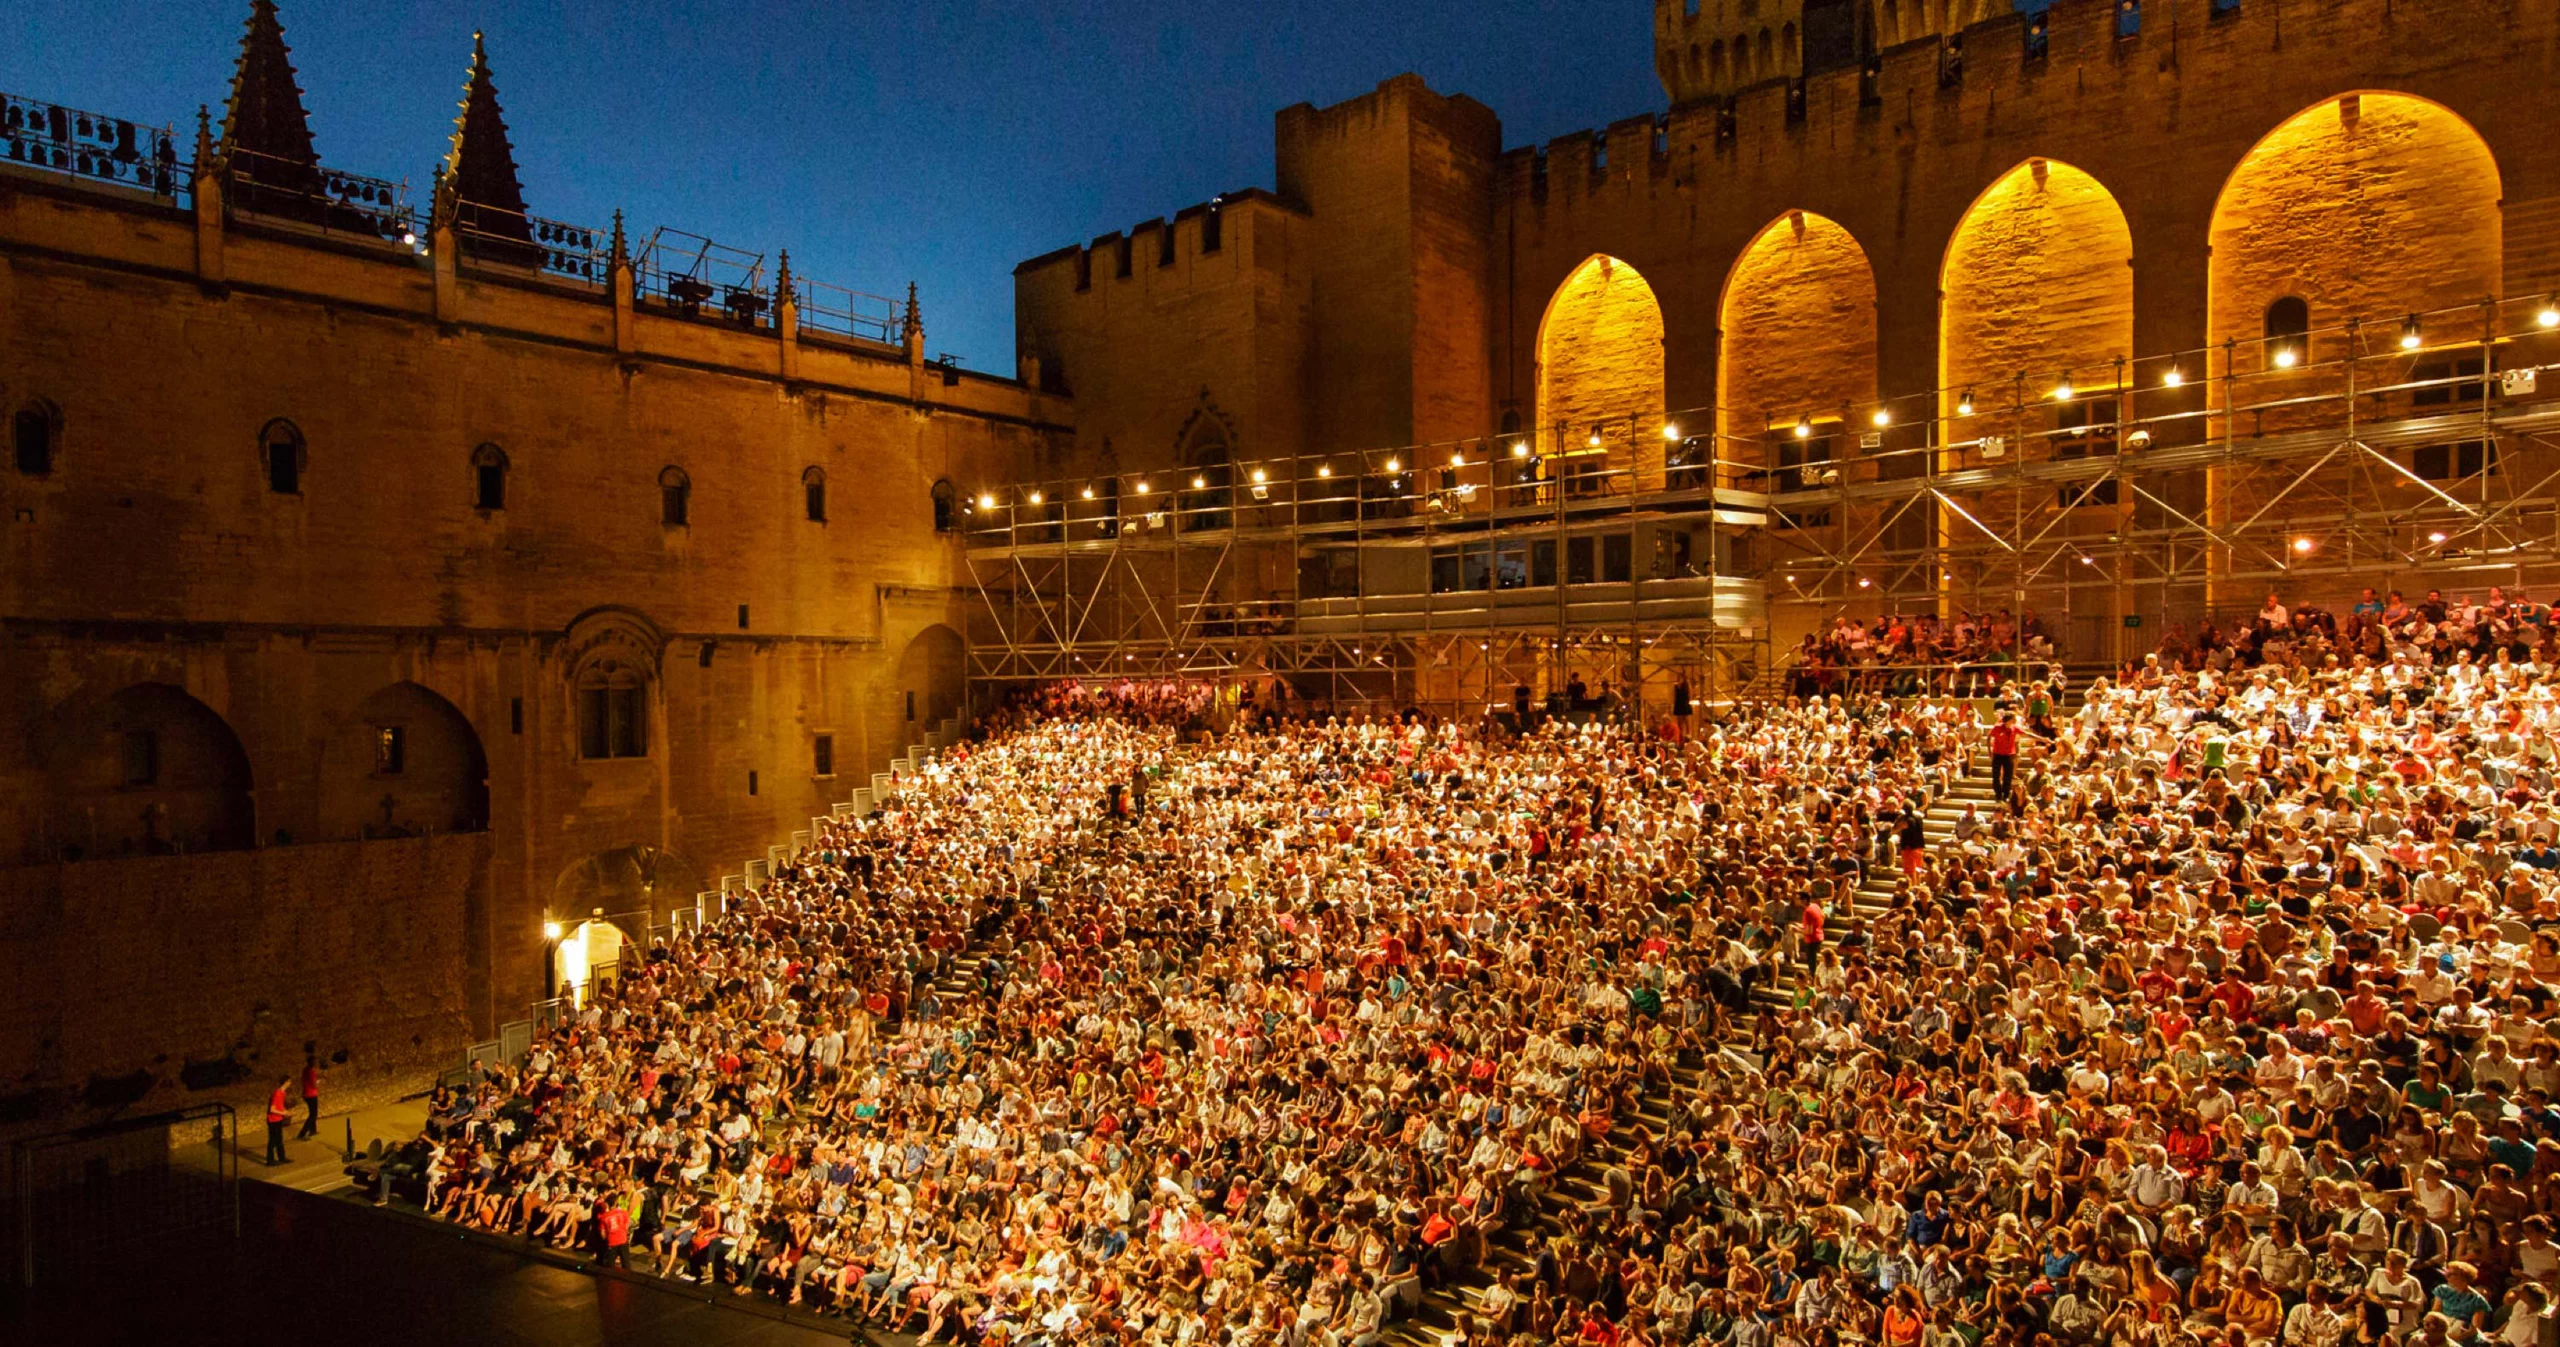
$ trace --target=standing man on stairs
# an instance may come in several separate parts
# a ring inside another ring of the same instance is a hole
[[[2011,793],[2019,735],[2014,712],[2004,711],[1989,733],[1991,788],[1996,799],[2005,803]]]

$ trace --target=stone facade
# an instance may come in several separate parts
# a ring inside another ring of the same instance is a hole
[[[545,920],[605,915],[639,933],[841,801],[964,703],[964,578],[934,499],[1054,456],[1071,435],[1066,402],[1028,387],[923,363],[920,333],[901,346],[687,312],[638,294],[627,263],[590,282],[473,258],[446,227],[410,246],[224,205],[221,180],[199,180],[192,205],[0,166],[0,405],[43,415],[50,461],[0,473],[0,715],[0,929],[9,1034],[0,1038],[0,1117],[31,1125],[101,1101],[145,1107],[298,1067],[304,1041],[344,1058],[336,1089],[419,1074],[546,994]]]

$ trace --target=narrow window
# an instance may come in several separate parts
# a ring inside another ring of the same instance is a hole
[[[16,470],[22,474],[36,476],[49,474],[52,470],[55,450],[56,418],[48,408],[40,405],[20,409],[13,419],[13,454]]]
[[[707,641],[698,648],[698,656],[697,663],[699,668],[707,669],[712,667],[715,643]]]
[[[582,676],[577,687],[581,756],[589,759],[634,758],[646,756],[646,686],[637,672],[621,665],[600,665]]]
[[[819,734],[814,737],[812,749],[813,757],[813,775],[823,778],[834,776],[833,743],[832,734]]]
[[[405,769],[405,729],[400,726],[381,726],[376,730],[376,775],[398,775]]]
[[[2272,302],[2265,311],[2263,324],[2264,338],[2263,357],[2270,367],[2283,368],[2308,361],[2307,338],[2312,326],[2307,301],[2297,296],[2284,296]]]
[[[268,423],[261,437],[261,452],[271,494],[300,495],[300,481],[306,462],[306,444],[300,432],[291,422],[281,419]]]
[[[123,736],[124,784],[129,787],[151,786],[158,782],[160,770],[159,740],[156,731],[148,729],[127,730]]]
[[[958,498],[956,487],[947,478],[936,481],[931,489],[932,514],[934,531],[938,533],[948,533],[956,531],[959,525]]]
[[[805,470],[802,478],[805,514],[808,521],[824,524],[827,520],[826,478],[823,468],[813,466]]]
[[[511,698],[510,707],[510,718],[511,734],[518,735],[523,734],[524,718],[523,698]]]
[[[747,792],[751,797],[759,794],[759,775],[757,771],[750,769],[747,779]]]
[[[745,604],[739,604],[737,611],[737,621],[739,628],[743,630],[749,628],[750,608]]]
[[[475,508],[482,511],[497,511],[505,508],[508,461],[506,455],[495,444],[483,444],[475,450],[473,457]]]
[[[911,723],[916,720],[916,693],[912,690],[908,690],[904,695],[905,720]]]
[[[1213,199],[1209,204],[1202,218],[1201,233],[1202,237],[1201,250],[1204,254],[1218,252],[1222,247],[1222,214],[1219,201]]]
[[[659,479],[662,501],[662,526],[669,528],[689,528],[690,477],[680,468],[670,466],[661,471]]]

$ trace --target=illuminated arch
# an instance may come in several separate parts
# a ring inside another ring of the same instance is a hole
[[[1651,438],[1665,411],[1664,319],[1654,290],[1634,266],[1608,255],[1595,255],[1576,268],[1556,291],[1541,321],[1537,347],[1537,430],[1541,455],[1582,452],[1595,427],[1606,427],[1604,438],[1613,466],[1628,466],[1630,444]],[[1660,462],[1657,439],[1651,465],[1658,477]]]
[[[1941,415],[1956,418],[1950,439],[1988,432],[1956,412],[1963,390],[1980,386],[1979,408],[2006,407],[2022,373],[2031,399],[2045,394],[2068,370],[2082,389],[2104,387],[2091,373],[2133,353],[2132,243],[2127,219],[2109,191],[2088,173],[2060,162],[2034,158],[2002,175],[1971,205],[1950,237],[1941,269],[1940,356]]]
[[[2395,322],[2405,313],[2469,304],[2502,289],[2501,175],[2492,151],[2467,121],[2436,103],[2393,92],[2359,92],[2330,99],[2289,117],[2241,157],[2218,195],[2209,231],[2208,342],[2217,351],[2230,339],[2236,368],[2247,374],[2271,357],[2263,337],[2270,305],[2289,296],[2306,301],[2312,334],[2305,364],[2342,354],[2340,324],[2351,318]]]
[[[1844,227],[1820,215],[1797,210],[1766,226],[1745,249],[1728,273],[1719,308],[1720,345],[1718,401],[1728,439],[1758,437],[1772,420],[1873,402],[1876,395],[1877,330],[1875,281],[1868,256]]]

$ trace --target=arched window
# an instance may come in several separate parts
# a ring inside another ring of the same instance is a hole
[[[48,403],[37,402],[21,408],[13,418],[13,454],[16,470],[25,475],[40,476],[49,474],[52,470],[60,433],[60,413]]]
[[[946,478],[935,481],[931,489],[933,527],[936,533],[949,533],[957,531],[960,525],[959,499],[956,488],[950,480]]]
[[[484,443],[474,451],[473,458],[475,508],[482,511],[496,511],[505,509],[507,478],[509,463],[506,454],[494,443]]]
[[[269,422],[261,432],[259,449],[271,494],[299,496],[301,479],[307,467],[307,445],[302,434],[291,421],[279,418]]]
[[[803,488],[805,513],[808,521],[824,524],[827,519],[826,478],[823,468],[812,465],[804,471],[801,480]]]
[[[2284,296],[2268,305],[2263,318],[2264,356],[2270,366],[2287,367],[2307,357],[2307,339],[2311,324],[2307,301],[2297,296]]]
[[[638,669],[616,661],[600,661],[583,669],[576,684],[581,757],[593,760],[645,757],[647,752],[647,681]]]
[[[687,474],[679,467],[669,466],[662,470],[658,480],[662,499],[662,526],[669,528],[689,527],[690,482]]]

